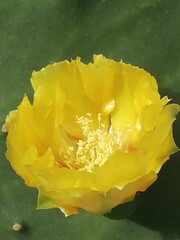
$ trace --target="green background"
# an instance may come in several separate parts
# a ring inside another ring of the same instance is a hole
[[[96,0],[36,0],[0,0],[0,124],[2,125],[9,111],[16,108],[25,93],[32,99],[32,89],[29,81],[32,71],[40,69],[51,62],[74,58],[81,55],[83,62],[91,61],[94,53],[98,54],[102,53],[107,57],[133,64],[142,67],[155,76],[158,81],[161,95],[168,95],[172,102],[180,102],[180,54],[180,27],[180,0],[174,0]],[[37,193],[35,189],[28,188],[14,172],[5,158],[5,142],[6,134],[0,132],[0,240],[21,240],[25,239],[32,240],[58,240],[75,239],[99,240],[104,239],[111,240],[175,240],[180,239],[180,153],[176,153],[163,167],[156,182],[144,193],[139,196],[138,203],[136,210],[130,218],[125,220],[112,220],[104,216],[89,214],[82,211],[80,215],[67,218],[57,209],[49,210],[35,210]],[[174,125],[174,134],[176,142],[180,147],[180,117]],[[14,232],[10,229],[15,221],[23,224],[23,232]]]

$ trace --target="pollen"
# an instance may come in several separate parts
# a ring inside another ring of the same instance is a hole
[[[91,172],[94,167],[98,166],[100,167],[105,164],[110,155],[111,155],[117,150],[121,149],[121,134],[117,131],[115,132],[111,129],[107,131],[104,124],[101,123],[101,114],[98,114],[97,118],[98,122],[98,128],[94,129],[92,117],[90,113],[86,113],[88,115],[80,117],[76,116],[76,121],[82,130],[84,138],[77,141],[77,146],[73,147],[69,147],[66,151],[60,149],[60,154],[63,158],[64,163],[70,168],[76,169],[80,171],[85,170]]]

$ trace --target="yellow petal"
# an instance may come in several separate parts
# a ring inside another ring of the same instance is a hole
[[[153,165],[157,167],[151,169],[156,172],[158,172],[165,160],[167,160],[170,154],[175,151],[177,150],[177,148],[174,142],[171,131],[173,121],[175,120],[175,116],[178,112],[179,110],[179,106],[175,104],[169,104],[164,107],[158,117],[156,127],[152,130],[145,133],[143,133],[143,137],[139,138],[135,146],[138,148],[146,151],[148,155],[151,160],[149,163],[150,167],[153,167],[150,165]],[[161,159],[161,161],[158,160]],[[159,165],[156,164],[158,163]]]
[[[161,112],[164,105],[168,103],[168,101],[169,101],[167,97],[165,97],[160,100],[159,100],[154,103],[147,105],[143,106],[141,112],[140,118],[139,119],[139,123],[142,129],[146,131],[150,131],[151,130],[155,127],[158,120],[159,115]]]
[[[71,136],[78,137],[82,137],[82,133],[79,127],[76,122],[76,116],[84,116],[88,113],[91,113],[94,120],[95,127],[97,124],[97,116],[101,111],[103,115],[102,121],[104,125],[105,123],[109,128],[109,117],[104,117],[107,115],[113,110],[113,106],[110,111],[106,109],[113,105],[112,104],[114,91],[114,75],[113,70],[116,66],[115,62],[111,60],[106,59],[102,56],[94,56],[94,63],[86,65],[80,62],[80,57],[71,62],[66,61],[49,65],[45,68],[38,72],[33,72],[31,80],[34,89],[37,93],[39,87],[44,88],[48,93],[49,89],[49,85],[54,86],[59,86],[60,90],[59,92],[64,94],[64,97],[59,96],[59,98],[65,101],[63,108],[62,123],[61,121],[62,126]],[[48,96],[46,101],[48,101]],[[56,93],[55,96],[58,96]],[[51,104],[47,104],[48,106]]]
[[[86,65],[81,62],[76,62],[78,63],[78,67],[81,74],[81,76],[83,87],[85,93],[93,104],[100,109],[101,107],[107,103],[112,101],[114,98],[114,69],[116,68],[116,64],[114,61],[107,59],[101,55],[94,55],[94,63],[90,63]]]
[[[145,174],[147,170],[147,164],[148,160],[146,157],[145,152],[140,151],[136,152],[129,152],[127,153],[119,151],[116,151],[107,161],[104,165],[100,168],[97,167],[93,172],[94,176],[93,177],[93,186],[96,186],[97,189],[103,192],[105,192],[109,190],[112,186],[121,188],[125,186],[128,182],[133,181],[138,178]]]
[[[138,116],[141,112],[142,107],[147,104],[153,103],[154,101],[159,99],[159,95],[157,91],[157,87],[156,80],[149,74],[142,69],[140,69],[129,64],[125,64],[121,62],[119,64],[118,71],[116,76],[115,89],[115,106],[114,110],[112,114],[111,122],[114,129],[132,129],[136,126]]]
[[[84,194],[77,196],[72,193],[75,192],[82,191],[79,189],[66,189],[59,192],[46,192],[46,195],[54,201],[63,211],[67,216],[73,214],[77,214],[79,207],[89,212],[96,213],[106,213],[112,208],[116,206],[121,203],[128,201],[136,192],[140,191],[144,191],[156,180],[157,176],[152,171],[143,176],[133,182],[128,183],[123,189],[111,188],[106,194],[96,191],[88,190],[84,190]]]

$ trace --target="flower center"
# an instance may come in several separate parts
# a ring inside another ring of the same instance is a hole
[[[76,117],[76,121],[81,128],[84,136],[84,140],[79,140],[76,147],[70,147],[65,151],[62,149],[60,149],[60,155],[63,159],[63,162],[70,168],[81,170],[85,170],[91,172],[94,167],[97,166],[101,167],[113,153],[115,151],[121,148],[122,143],[121,142],[121,135],[119,131],[114,132],[111,128],[107,133],[105,125],[101,123],[101,114],[98,114],[98,128],[94,129],[93,125],[93,121],[90,113],[87,113],[86,117],[82,116],[83,117]]]

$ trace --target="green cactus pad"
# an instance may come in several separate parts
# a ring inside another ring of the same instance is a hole
[[[131,0],[94,0],[90,1],[76,0],[40,0],[36,1],[26,0],[0,0],[0,7],[0,122],[2,126],[9,111],[16,108],[19,104],[25,92],[31,100],[33,92],[29,80],[33,70],[38,70],[50,63],[81,56],[83,61],[88,62],[92,60],[92,55],[102,53],[107,57],[133,64],[143,68],[155,76],[158,81],[161,94],[170,96],[177,104],[180,99],[180,85],[179,58],[180,47],[179,43],[180,35],[179,25],[180,21],[180,1],[154,0],[135,1]],[[91,214],[81,211],[79,215],[71,216],[66,219],[58,208],[45,210],[36,210],[38,190],[26,186],[21,178],[15,174],[5,156],[6,146],[5,147],[6,133],[0,132],[0,240],[67,240],[71,239],[94,240],[142,240],[176,240],[180,239],[180,190],[180,178],[179,174],[180,164],[180,154],[173,155],[170,161],[163,167],[158,179],[138,200],[136,210],[128,219],[120,220],[112,220],[101,215]],[[180,146],[180,127],[179,119],[174,126],[174,132],[176,143]],[[39,194],[39,208],[46,208],[49,204],[53,206],[51,201]],[[21,231],[15,231],[11,228],[16,222],[22,226]]]

